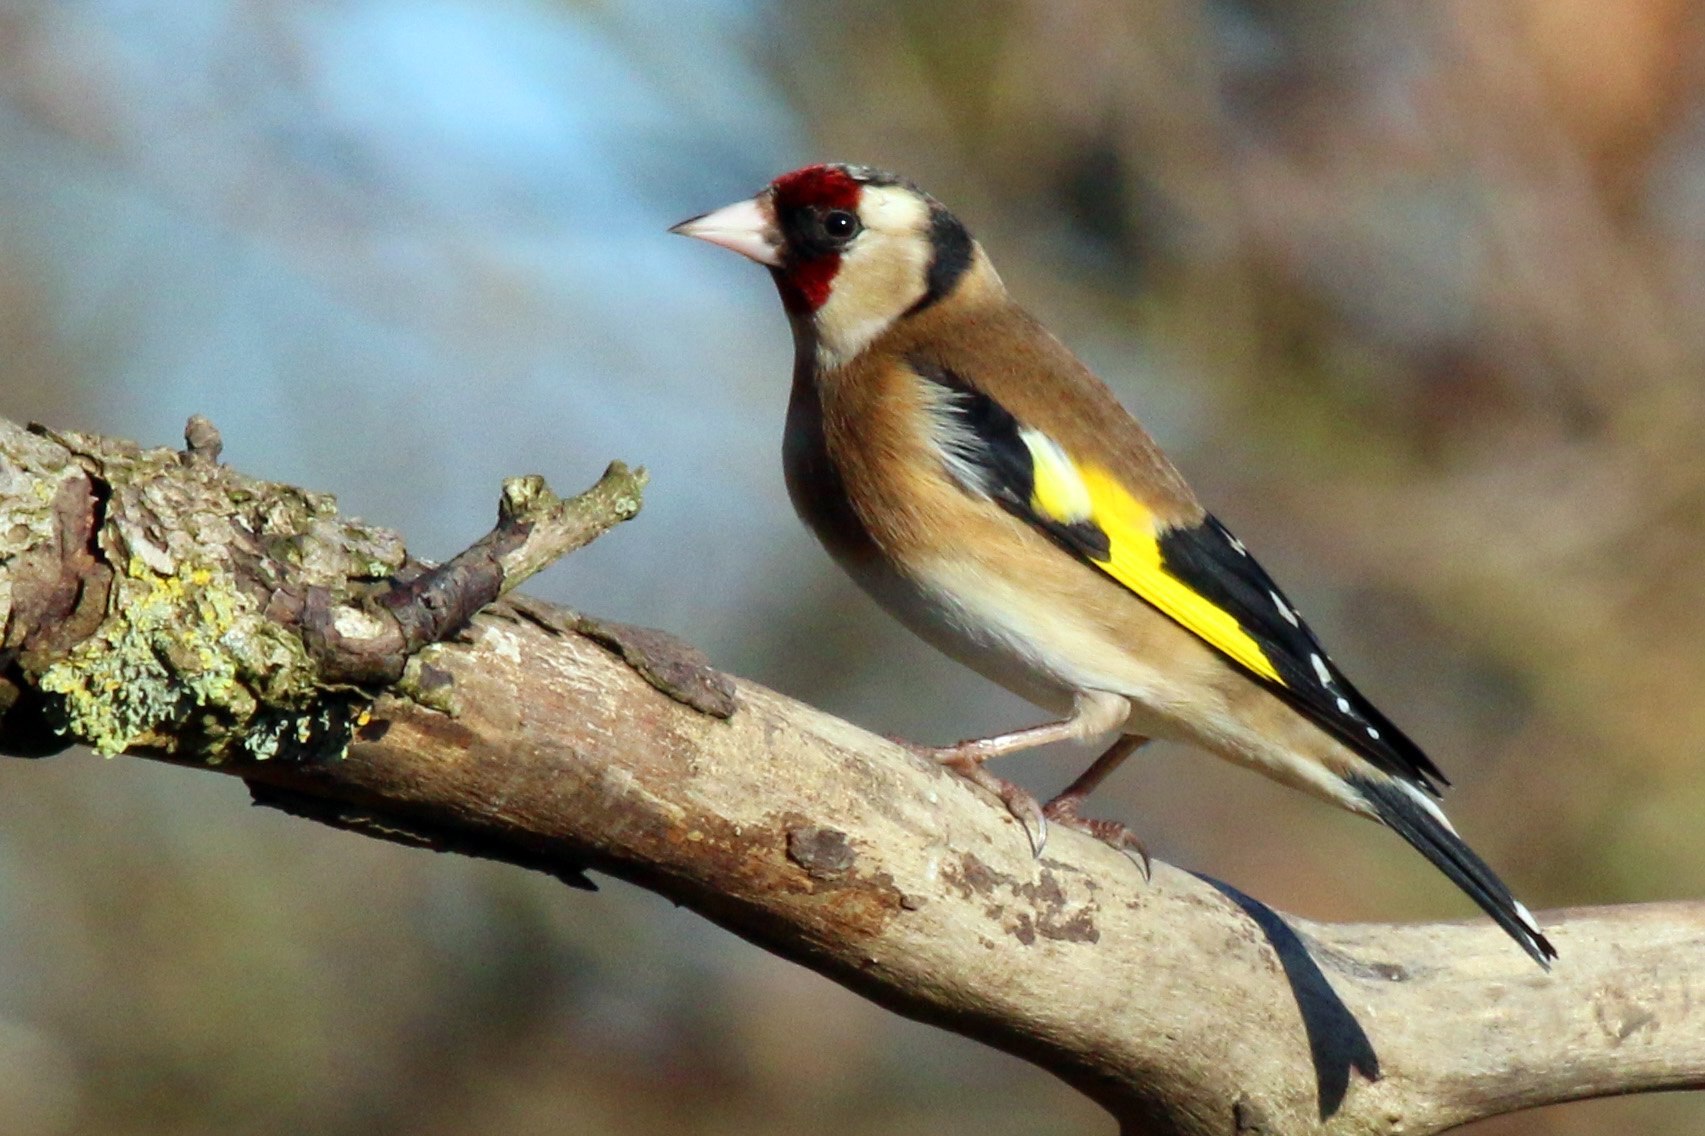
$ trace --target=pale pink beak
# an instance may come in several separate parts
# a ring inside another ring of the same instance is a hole
[[[703,240],[738,253],[762,265],[779,268],[781,261],[781,239],[766,193],[758,197],[741,201],[677,224],[669,232]]]

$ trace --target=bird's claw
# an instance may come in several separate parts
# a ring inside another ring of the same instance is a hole
[[[1020,785],[997,776],[985,769],[977,758],[955,747],[933,750],[922,747],[912,747],[915,751],[931,757],[945,767],[996,796],[1025,831],[1035,858],[1041,858],[1047,842],[1048,828],[1045,812],[1035,797]]]
[[[1112,820],[1084,818],[1077,813],[1081,801],[1075,797],[1063,795],[1048,802],[1040,811],[1043,817],[1087,834],[1127,856],[1138,867],[1146,883],[1152,878],[1152,862],[1145,845],[1131,830],[1121,823]]]

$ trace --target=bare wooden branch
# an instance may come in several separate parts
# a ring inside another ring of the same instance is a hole
[[[87,437],[30,434],[0,422],[0,747],[39,753],[49,725],[99,747],[216,769],[246,779],[259,801],[380,837],[511,860],[580,883],[588,866],[648,887],[901,1013],[970,1035],[1048,1068],[1102,1103],[1130,1133],[1428,1133],[1512,1109],[1597,1095],[1698,1086],[1705,1077],[1705,1028],[1693,970],[1705,947],[1705,903],[1665,904],[1547,914],[1562,957],[1550,975],[1539,971],[1490,924],[1324,925],[1280,914],[1224,885],[1158,863],[1150,883],[1105,845],[1061,831],[1039,861],[1004,810],[967,784],[896,746],[754,684],[727,679],[663,634],[605,624],[526,599],[498,600],[453,639],[413,650],[402,678],[381,691],[324,675],[308,641],[320,610],[353,642],[389,594],[426,574],[389,534],[338,517],[327,498],[245,480],[217,465],[205,430],[194,461]],[[582,501],[593,529],[632,513],[637,484]]]

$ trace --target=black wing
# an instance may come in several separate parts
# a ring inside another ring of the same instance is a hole
[[[1262,680],[1280,696],[1377,768],[1417,784],[1435,796],[1448,780],[1424,752],[1362,695],[1332,662],[1314,633],[1253,555],[1211,514],[1198,526],[1165,530],[1159,537],[1163,568],[1236,618],[1245,632],[1255,639],[1279,673],[1282,683]]]

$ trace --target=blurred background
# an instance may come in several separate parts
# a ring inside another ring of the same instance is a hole
[[[1705,895],[1705,142],[1705,10],[1689,0],[1312,0],[1001,0],[704,0],[0,0],[0,415],[174,445],[189,413],[209,414],[241,469],[325,491],[439,558],[486,531],[503,476],[538,471],[569,492],[619,456],[653,471],[644,515],[539,579],[534,593],[686,636],[720,664],[881,731],[938,743],[1035,719],[1033,711],[940,659],[873,612],[791,517],[778,459],[791,347],[765,273],[663,229],[811,160],[858,160],[902,170],[949,203],[985,242],[1014,292],[1097,367],[1303,607],[1347,670],[1446,767],[1457,824],[1534,907]],[[622,883],[589,897],[520,870],[395,848],[252,810],[236,782],[76,752],[0,774],[0,1131],[10,1136],[217,1134],[1112,1133],[1104,1115],[1030,1066],[891,1015]],[[1156,854],[1316,919],[1470,918],[1470,904],[1389,834],[1196,755],[1156,748],[1098,793],[1099,811],[1132,822]],[[1481,1133],[1698,1133],[1705,1099],[1676,1095],[1567,1106],[1481,1125]],[[1003,768],[1043,793],[1065,785],[1088,755],[1054,752]]]

